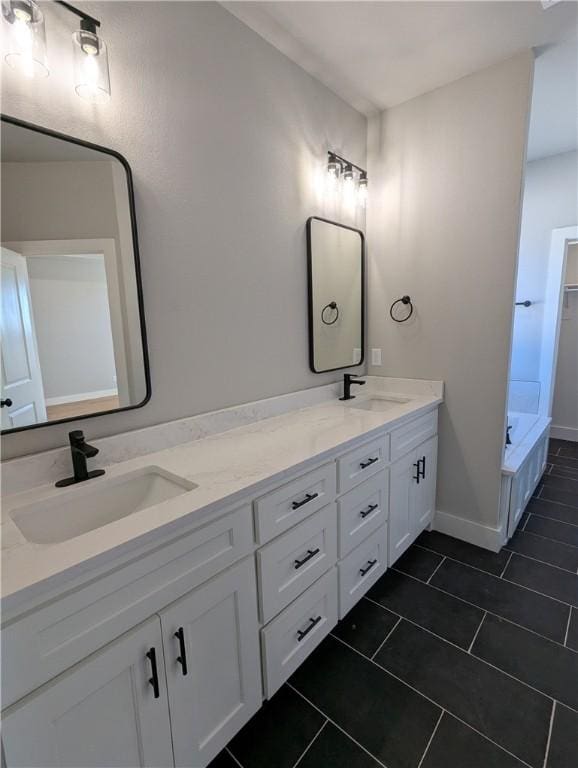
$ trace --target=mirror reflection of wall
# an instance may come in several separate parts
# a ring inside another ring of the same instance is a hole
[[[127,171],[121,162],[111,154],[5,121],[2,125],[2,402],[2,430],[13,429],[140,405],[148,398],[148,383],[141,323]]]
[[[309,277],[310,281],[310,334],[311,338],[310,361],[312,370],[318,373],[358,365],[363,362],[364,314],[363,299],[364,295],[363,280],[363,236],[361,231],[313,217],[308,222]]]

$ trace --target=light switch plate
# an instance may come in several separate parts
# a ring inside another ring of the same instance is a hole
[[[382,352],[381,348],[372,348],[371,352],[372,360],[372,366],[382,366]]]

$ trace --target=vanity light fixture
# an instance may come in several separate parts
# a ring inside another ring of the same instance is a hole
[[[7,27],[3,33],[5,51],[4,56],[7,63],[22,74],[28,77],[48,76],[49,72],[47,64],[46,39],[44,16],[36,0],[2,0],[2,14]],[[102,103],[110,99],[110,84],[107,45],[97,34],[100,22],[69,3],[59,0],[54,1],[80,19],[80,28],[72,34],[74,65],[74,81],[76,93],[82,98],[94,103]]]
[[[329,178],[333,181],[343,179],[343,192],[349,197],[357,185],[357,198],[359,205],[366,206],[368,184],[367,171],[343,157],[332,151],[328,151],[328,156],[327,171]]]
[[[82,98],[93,103],[104,103],[110,99],[110,86],[107,45],[97,34],[97,30],[100,26],[100,22],[96,19],[81,11],[74,6],[62,0],[54,0],[59,4],[80,18],[80,28],[72,34],[74,65],[74,80],[76,93]]]
[[[361,205],[365,206],[367,201],[368,186],[367,173],[366,171],[361,172],[358,184],[358,191],[359,201]]]
[[[329,157],[327,169],[330,178],[336,180],[340,178],[342,168],[341,163],[333,153],[329,153]]]
[[[35,0],[2,0],[2,13],[4,21],[3,37],[4,57],[8,65],[27,78],[36,78],[48,76],[49,72],[47,64],[46,39],[44,15]]]

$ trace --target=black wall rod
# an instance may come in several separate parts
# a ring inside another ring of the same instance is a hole
[[[529,307],[532,305],[532,302],[528,300],[524,301],[520,301],[515,303],[516,306],[520,306]]]
[[[74,14],[80,18],[88,21],[95,25],[96,27],[100,27],[100,23],[101,22],[67,2],[64,2],[64,0],[54,0],[55,3],[64,7],[70,12]]]
[[[360,172],[367,174],[367,170],[361,167],[332,151],[328,150],[328,156],[331,158],[335,158],[345,165],[349,165],[351,166]]]

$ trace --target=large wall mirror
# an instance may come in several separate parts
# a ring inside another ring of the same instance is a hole
[[[307,237],[309,296],[309,335],[310,367],[313,372],[320,373],[360,365],[364,359],[365,312],[364,257],[364,237],[362,231],[317,217],[311,217],[307,222]]]
[[[3,433],[143,406],[150,398],[150,386],[131,174],[126,161],[115,152],[3,116],[1,130],[1,425]]]

